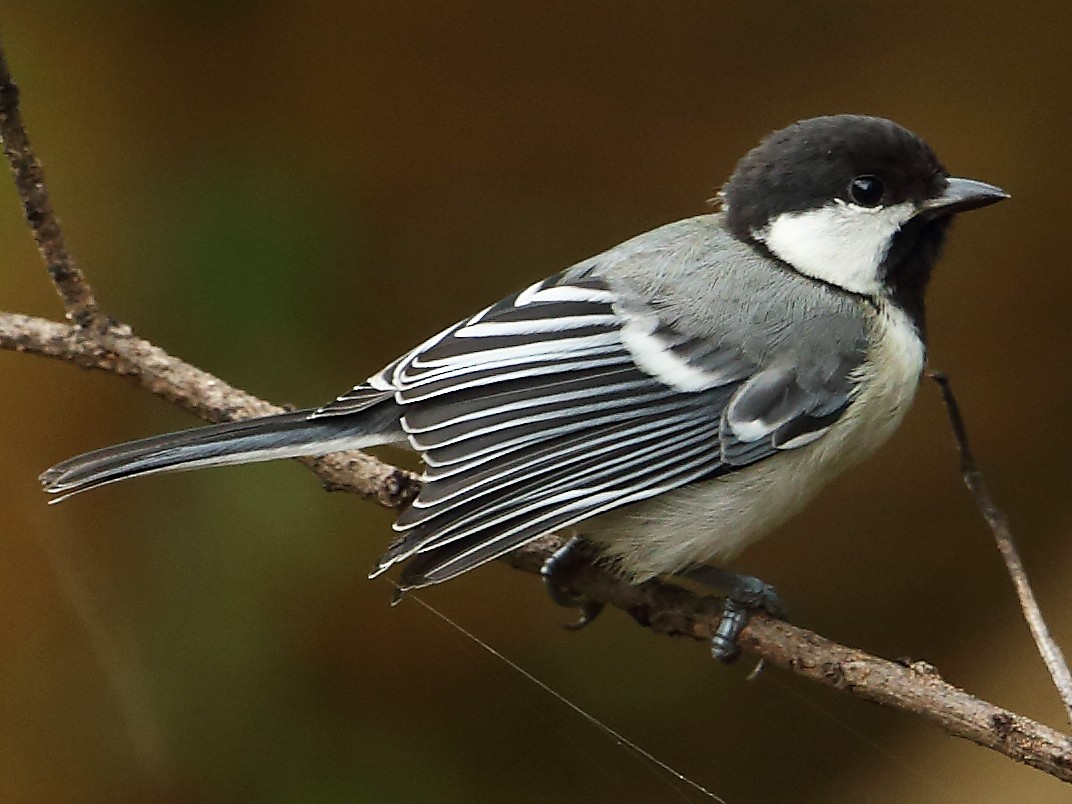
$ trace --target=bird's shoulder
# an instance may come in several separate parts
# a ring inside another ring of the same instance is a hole
[[[615,310],[625,319],[657,316],[659,328],[682,337],[700,339],[738,354],[757,367],[790,361],[805,372],[815,369],[827,377],[847,355],[860,355],[875,332],[875,306],[869,301],[799,274],[755,247],[734,237],[726,227],[723,213],[713,213],[679,220],[639,235],[570,268],[562,276],[562,282],[602,280],[615,296]]]

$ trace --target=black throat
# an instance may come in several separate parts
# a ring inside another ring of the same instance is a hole
[[[921,339],[926,342],[925,295],[934,267],[940,255],[952,216],[935,219],[914,219],[906,223],[894,237],[883,265],[883,280],[894,303],[904,310],[915,327]]]

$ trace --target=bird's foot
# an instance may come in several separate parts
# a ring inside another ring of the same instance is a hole
[[[771,585],[753,576],[734,573],[704,564],[693,564],[676,573],[681,577],[691,579],[721,591],[725,594],[722,616],[711,642],[712,657],[723,663],[731,663],[737,659],[740,653],[738,638],[753,612],[762,611],[778,619],[787,619],[787,611],[782,599]]]
[[[541,568],[541,575],[550,596],[556,603],[564,607],[580,609],[580,614],[577,620],[564,626],[568,630],[578,630],[588,625],[603,611],[604,603],[579,593],[568,584],[569,574],[579,562],[591,560],[586,554],[585,544],[579,537],[572,537],[546,560]]]

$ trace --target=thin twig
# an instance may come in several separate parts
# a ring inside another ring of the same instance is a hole
[[[66,246],[62,230],[53,210],[46,188],[43,169],[33,152],[22,122],[19,100],[19,91],[12,79],[2,45],[0,45],[0,136],[24,210],[26,219],[32,231],[40,253],[64,305],[68,319],[81,327],[98,328],[108,324],[102,317],[92,289],[82,272],[75,264]]]
[[[948,376],[943,372],[932,372],[928,374],[939,386],[960,456],[960,468],[964,481],[974,498],[978,508],[992,531],[996,545],[1006,565],[1030,631],[1065,706],[1070,722],[1072,722],[1072,674],[1060,648],[1050,633],[1029,582],[1005,514],[996,504],[971,451],[965,424]]]

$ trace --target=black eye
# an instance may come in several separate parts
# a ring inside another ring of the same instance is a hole
[[[883,198],[884,186],[880,178],[873,175],[863,175],[853,179],[849,186],[849,195],[853,202],[865,207],[874,207],[879,205]]]

